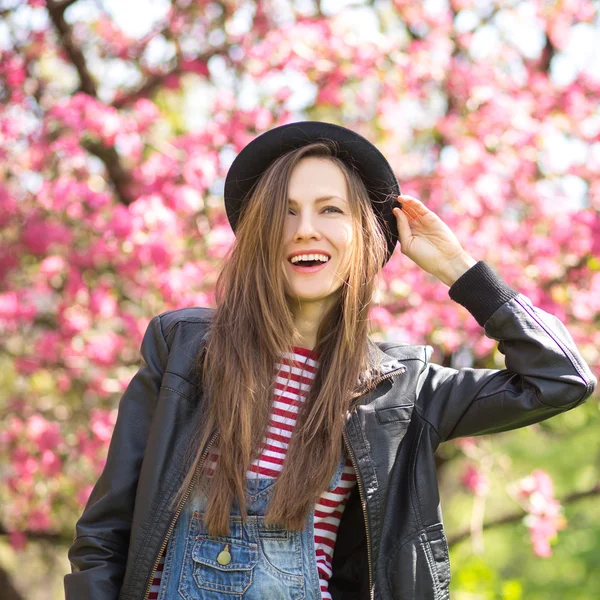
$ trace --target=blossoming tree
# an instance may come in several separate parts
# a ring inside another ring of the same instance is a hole
[[[423,200],[447,222],[473,257],[487,261],[515,288],[564,321],[593,369],[600,367],[600,111],[600,72],[592,59],[599,18],[597,4],[583,0],[526,0],[367,1],[346,7],[288,0],[163,0],[144,31],[130,32],[116,16],[114,2],[78,0],[14,0],[0,3],[0,371],[1,451],[0,532],[16,553],[42,538],[68,546],[75,522],[103,466],[120,396],[140,364],[139,345],[149,318],[165,310],[192,305],[211,306],[219,263],[233,239],[222,205],[222,182],[234,155],[251,139],[270,127],[301,119],[331,120],[357,130],[379,146],[396,171],[402,190]],[[549,557],[558,530],[569,527],[560,504],[600,493],[597,473],[555,497],[550,463],[527,470],[505,458],[512,433],[493,440],[461,440],[439,454],[439,473],[456,468],[462,490],[448,484],[441,488],[447,501],[470,490],[474,494],[469,527],[456,524],[451,545],[469,536],[480,543],[483,530],[525,518],[535,554]],[[503,367],[502,356],[467,311],[449,301],[447,288],[404,259],[399,250],[385,267],[373,316],[374,338],[434,345],[436,361],[453,366]],[[512,510],[490,514],[484,506],[493,482],[503,481],[501,493]],[[533,435],[561,435],[560,426],[532,426]],[[591,409],[582,408],[582,427],[598,421]],[[17,599],[20,593],[8,577],[6,589]]]

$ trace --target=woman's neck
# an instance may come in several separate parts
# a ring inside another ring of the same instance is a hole
[[[297,301],[290,304],[290,307],[294,316],[294,322],[298,335],[294,341],[294,345],[306,348],[313,350],[316,345],[318,329],[322,319],[335,301],[335,297],[333,295],[326,297],[313,300],[309,300]]]

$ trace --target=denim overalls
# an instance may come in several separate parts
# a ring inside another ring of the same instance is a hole
[[[289,531],[276,526],[265,526],[264,517],[276,478],[248,478],[247,482],[246,499],[248,519],[242,523],[238,503],[234,502],[230,515],[230,534],[226,537],[209,537],[202,522],[203,513],[207,503],[207,495],[204,490],[186,502],[179,516],[168,545],[158,600],[233,600],[237,599],[250,600],[321,600],[320,586],[315,554],[313,521],[314,511],[309,511],[303,532]],[[327,489],[332,490],[339,484],[345,460],[343,456]]]

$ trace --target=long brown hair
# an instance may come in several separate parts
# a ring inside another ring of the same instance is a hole
[[[238,224],[235,240],[226,257],[216,284],[216,308],[204,352],[197,356],[196,368],[201,380],[204,400],[202,414],[197,414],[186,462],[190,469],[172,504],[178,504],[191,484],[206,445],[214,432],[218,431],[219,460],[213,477],[207,478],[205,460],[198,479],[209,483],[209,496],[204,521],[211,535],[228,535],[231,504],[236,498],[243,516],[247,516],[244,495],[247,468],[260,453],[273,402],[274,366],[283,352],[292,354],[297,333],[284,284],[284,229],[288,206],[288,185],[294,167],[305,157],[322,157],[337,164],[345,175],[355,234],[346,278],[341,287],[336,301],[319,324],[315,349],[319,356],[319,367],[305,400],[301,405],[282,471],[276,481],[266,515],[266,523],[280,524],[291,530],[302,530],[307,513],[328,485],[341,456],[342,434],[351,394],[355,389],[361,373],[368,367],[367,348],[370,325],[368,314],[377,283],[377,275],[385,263],[386,241],[371,205],[363,180],[352,168],[336,156],[336,144],[328,139],[286,153],[273,162],[260,178],[249,196]]]

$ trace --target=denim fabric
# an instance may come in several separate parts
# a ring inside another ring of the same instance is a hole
[[[314,511],[309,511],[303,532],[294,532],[264,523],[264,517],[275,479],[247,479],[246,499],[248,518],[242,522],[238,503],[234,502],[230,515],[230,534],[225,537],[210,537],[202,521],[208,495],[205,489],[187,502],[179,516],[168,545],[158,600],[219,600],[224,599],[262,600],[266,599],[289,600],[321,600],[320,585],[314,546]],[[339,484],[344,464],[343,458],[327,489],[332,490]],[[226,548],[232,557],[227,566],[217,563],[217,555]]]

